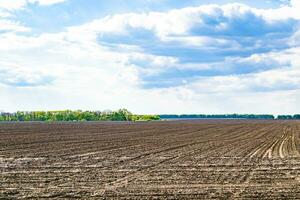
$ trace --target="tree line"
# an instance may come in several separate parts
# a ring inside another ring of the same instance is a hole
[[[136,115],[125,109],[120,109],[116,111],[83,111],[79,110],[75,111],[70,110],[56,111],[20,111],[12,113],[4,112],[0,112],[0,121],[148,121],[170,119],[268,119],[291,120],[296,120],[300,119],[300,114],[290,115],[278,115],[277,118],[273,115],[265,114],[256,115],[258,114],[189,114],[177,115],[173,114],[157,115]]]
[[[60,111],[19,111],[14,113],[0,112],[0,121],[143,121],[158,120],[161,118],[157,115],[137,115],[132,113],[125,109],[120,109],[116,111],[83,111],[79,110],[75,111],[68,110]]]
[[[300,114],[290,115],[278,115],[276,118],[274,115],[266,114],[191,114],[175,115],[171,114],[171,115],[166,114],[164,115],[160,115],[158,116],[162,119],[267,119],[289,120],[299,120],[300,118]]]
[[[300,114],[297,114],[293,115],[279,115],[278,114],[277,119],[286,120],[299,120],[300,118]]]

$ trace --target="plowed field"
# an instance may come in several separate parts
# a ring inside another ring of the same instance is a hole
[[[294,121],[211,120],[195,120],[191,121],[145,122],[139,123],[115,122],[71,123],[0,123],[0,199],[24,199],[28,198],[71,199],[77,198],[86,199],[273,199],[300,199],[300,122]]]

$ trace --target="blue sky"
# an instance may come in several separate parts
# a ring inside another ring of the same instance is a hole
[[[130,1],[114,0],[109,1],[95,0],[0,0],[0,110],[10,111],[23,110],[46,110],[69,109],[97,110],[126,108],[137,113],[270,113],[274,114],[285,113],[289,114],[300,113],[300,107],[298,103],[300,99],[300,0],[242,0],[238,1],[228,0],[193,0],[189,1],[153,0],[134,0]]]

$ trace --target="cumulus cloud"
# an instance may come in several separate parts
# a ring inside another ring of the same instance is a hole
[[[26,32],[30,31],[30,28],[26,27],[19,23],[18,22],[6,19],[0,19],[0,31],[4,32],[8,31],[19,32]]]
[[[55,4],[63,2],[67,0],[1,0],[0,3],[0,9],[2,9],[10,11],[21,9],[22,9],[27,5],[31,3],[32,4],[36,3],[43,6]]]
[[[67,0],[28,0],[29,3],[38,3],[39,5],[46,6],[55,4],[64,2]]]
[[[300,90],[300,70],[285,70],[281,69],[279,70],[272,70],[253,74],[233,76],[218,76],[206,78],[201,78],[186,86],[184,86],[194,91],[204,92],[211,93],[228,93],[237,92],[241,93],[254,92],[270,92],[277,91]]]
[[[291,0],[291,5],[295,8],[300,8],[300,2],[297,0]]]
[[[0,62],[0,84],[8,86],[21,87],[41,86],[49,84],[53,81],[52,77],[48,75],[44,75],[42,70],[38,71],[31,68],[25,67],[24,67],[11,63]]]
[[[252,8],[242,4],[229,4],[224,6],[214,5],[210,5],[195,7],[191,7],[169,11],[164,13],[156,12],[152,12],[144,14],[137,14],[133,13],[116,15],[97,20],[80,27],[81,31],[90,31],[102,33],[114,33],[118,32],[122,34],[128,34],[137,29],[137,31],[142,29],[146,31],[152,31],[156,35],[162,39],[165,37],[173,35],[184,35],[188,33],[193,33],[203,35],[211,34],[218,35],[228,35],[234,33],[235,36],[242,35],[250,36],[256,34],[253,36],[266,34],[270,32],[286,32],[285,28],[290,28],[291,23],[297,19],[297,15],[290,12],[294,10],[294,7],[284,7],[277,9],[271,9],[267,10]],[[283,13],[282,9],[285,9],[287,15],[282,15]],[[276,17],[276,14],[281,15],[281,19]],[[249,25],[247,26],[240,26],[246,23]],[[238,28],[237,32],[231,32]]]
[[[13,10],[21,9],[22,8],[26,5],[27,1],[28,0],[1,0],[0,3],[0,9]]]
[[[110,16],[84,25],[79,27],[75,27],[68,29],[77,38],[84,36],[93,40],[97,40],[102,45],[112,49],[118,49],[120,45],[129,45],[149,54],[176,57],[182,62],[213,61],[219,58],[235,55],[251,56],[254,53],[260,52],[262,53],[287,48],[289,38],[297,27],[299,23],[296,17],[283,17],[277,20],[274,13],[281,13],[282,8],[270,10],[255,9],[241,4],[231,4],[222,6],[214,5],[184,8],[163,13],[152,12],[147,14],[134,14],[134,13]],[[284,7],[289,10],[293,7]]]
[[[141,56],[137,59],[129,59],[131,63],[137,66],[143,84],[146,88],[167,87],[174,87],[196,79],[200,77],[213,76],[228,76],[255,73],[280,68],[289,68],[292,64],[287,58],[286,50],[297,44],[297,30],[299,23],[298,17],[294,12],[295,6],[287,6],[276,9],[263,10],[254,8],[241,4],[230,4],[222,6],[211,5],[178,9],[163,13],[154,12],[146,14],[134,14],[134,13],[111,16],[77,27],[68,29],[75,36],[84,36],[92,41],[96,41],[101,45],[112,51],[119,51],[126,46],[126,56],[130,52],[134,54],[144,54],[149,56]],[[148,59],[159,59],[165,61],[158,65]],[[287,15],[282,15],[283,12],[291,12]],[[298,60],[294,55],[293,60]]]
[[[12,31],[13,32],[27,32],[31,30],[30,28],[25,26],[17,20],[14,16],[14,12],[18,10],[23,9],[29,4],[37,4],[43,6],[47,6],[63,2],[67,0],[1,0],[0,3],[0,34],[4,32],[4,33]]]

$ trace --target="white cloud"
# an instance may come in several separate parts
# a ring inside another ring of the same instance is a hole
[[[192,89],[190,90],[206,93],[220,93],[227,94],[234,93],[264,92],[282,91],[291,90],[300,90],[300,69],[286,70],[281,70],[273,70],[254,74],[244,75],[219,76],[210,78],[203,78],[196,81],[185,87]]]
[[[38,86],[45,85],[49,84],[52,80],[52,78],[48,75],[44,75],[43,73],[43,69],[38,71],[31,68],[19,66],[11,63],[0,63],[0,84],[17,87]]]
[[[27,0],[0,0],[0,9],[13,10],[21,9],[22,8],[27,4]]]
[[[7,18],[12,16],[9,12],[0,10],[0,18]]]
[[[11,11],[15,10],[22,9],[27,5],[30,3],[36,3],[43,6],[48,6],[54,4],[65,2],[67,0],[0,0],[0,9],[3,9]]]
[[[24,26],[17,22],[11,20],[5,19],[0,19],[0,31],[5,31],[22,32],[26,32],[30,31],[30,28]]]
[[[125,34],[128,28],[142,28],[153,32],[162,39],[169,36],[179,35],[184,35],[196,24],[199,26],[207,26],[207,20],[215,20],[211,26],[206,28],[213,28],[217,31],[225,31],[229,28],[227,24],[236,19],[240,19],[247,20],[247,17],[254,17],[261,18],[271,25],[275,23],[279,23],[283,20],[294,19],[299,19],[299,15],[297,11],[296,3],[293,3],[294,6],[287,6],[275,9],[259,9],[250,7],[243,4],[236,4],[229,4],[221,6],[212,4],[196,7],[190,7],[172,10],[164,13],[160,12],[151,12],[147,14],[139,14],[131,13],[115,15],[95,20],[82,26],[70,28],[69,30],[73,32],[98,33],[108,33],[106,32],[114,33],[119,32]],[[249,18],[249,21],[244,21],[251,23],[252,18]],[[227,18],[223,22],[222,18]]]
[[[291,0],[291,5],[295,8],[300,8],[300,1],[298,0]]]
[[[47,6],[63,2],[67,0],[0,0],[0,31],[3,32],[11,31],[16,32],[27,32],[31,30],[29,27],[26,27],[19,22],[17,20],[14,16],[14,11],[18,10],[23,9],[29,4],[37,3],[38,4],[42,6]]]
[[[66,1],[67,0],[26,0],[30,3],[37,3],[42,6],[47,6],[59,3],[62,3]]]
[[[289,39],[289,44],[292,46],[299,46],[300,44],[300,29],[292,35]]]

